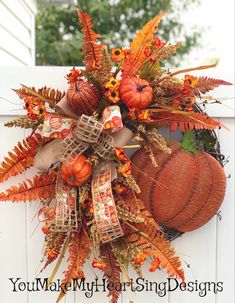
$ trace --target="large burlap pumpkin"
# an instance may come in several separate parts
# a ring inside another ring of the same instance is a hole
[[[191,231],[200,227],[206,223],[213,217],[220,207],[224,197],[226,184],[226,178],[223,169],[218,161],[206,152],[201,152],[191,153],[181,148],[179,142],[171,142],[170,145],[173,153],[169,154],[159,151],[156,147],[153,151],[156,156],[158,167],[153,166],[146,152],[143,148],[139,150],[132,156],[133,168],[133,174],[141,189],[140,198],[153,215],[156,221],[168,227],[171,227],[183,232]]]

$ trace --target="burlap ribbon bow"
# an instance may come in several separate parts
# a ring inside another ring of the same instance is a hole
[[[70,157],[73,153],[80,155],[90,146],[96,155],[103,159],[102,163],[94,167],[92,177],[92,196],[94,212],[94,217],[100,237],[100,240],[104,243],[112,240],[123,235],[118,216],[112,192],[111,183],[116,176],[116,171],[111,159],[113,158],[115,146],[125,145],[132,138],[132,132],[123,126],[116,128],[113,134],[103,131],[105,121],[97,121],[94,117],[83,115],[76,119],[73,114],[71,119],[65,116],[48,114],[45,118],[44,123],[37,131],[44,137],[52,137],[54,140],[46,144],[37,154],[35,158],[35,167],[42,170],[48,170],[51,165],[58,161],[64,161]],[[64,183],[59,173],[58,173],[56,189],[56,195],[55,216],[51,225],[54,230],[63,232],[76,231],[78,226],[78,217],[76,204],[77,202],[77,188]],[[67,110],[61,105],[63,112]],[[120,110],[116,105],[114,110],[118,109],[120,114]]]

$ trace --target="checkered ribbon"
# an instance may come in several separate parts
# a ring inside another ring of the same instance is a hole
[[[94,210],[94,216],[98,231],[102,242],[105,243],[114,240],[123,235],[123,232],[119,220],[112,192],[111,185],[111,162],[105,161],[100,164],[101,165],[96,166],[93,173],[92,182],[92,195]]]

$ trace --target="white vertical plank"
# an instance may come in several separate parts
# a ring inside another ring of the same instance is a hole
[[[183,262],[183,266],[185,271],[185,277],[186,283],[193,282],[195,287],[196,287],[196,283],[201,284],[202,291],[205,286],[204,282],[215,282],[216,274],[215,263],[216,265],[216,218],[213,218],[209,223],[195,231],[183,234],[182,237],[172,242],[172,246],[174,247],[176,252],[186,263]],[[175,303],[182,302],[180,303],[194,302],[215,303],[215,293],[211,291],[212,292],[207,292],[207,295],[203,297],[200,296],[200,291],[196,291],[196,288],[194,292],[178,290],[170,293],[170,298],[169,303]],[[189,263],[190,268],[186,267]]]
[[[216,297],[216,303],[234,302],[234,291],[232,291],[234,288],[234,242],[234,203],[235,199],[234,192],[234,156],[234,118],[225,118],[220,120],[230,131],[222,128],[219,132],[219,138],[221,146],[221,150],[225,157],[229,157],[229,161],[224,167],[226,175],[227,176],[231,175],[231,177],[227,179],[227,185],[225,198],[221,208],[221,220],[217,219],[218,223],[217,232],[217,251],[216,266],[217,264],[216,273],[216,279],[223,282],[223,291],[219,293]]]
[[[164,288],[164,284],[167,280],[167,274],[163,271],[157,270],[156,272],[152,273],[148,271],[150,264],[146,263],[143,267],[143,279],[135,280],[138,278],[132,269],[128,271],[130,276],[133,280],[133,284],[137,289],[139,291],[133,291],[129,288],[127,292],[123,292],[122,299],[123,297],[123,303],[129,302],[142,303],[144,299],[144,301],[148,302],[152,302],[167,303],[169,296],[167,292],[162,291]]]
[[[10,278],[16,279],[18,277],[22,279],[21,281],[27,281],[27,259],[26,236],[26,207],[24,203],[0,202],[0,241],[1,245],[0,254],[0,296],[1,302],[17,303],[20,302],[27,302],[27,294],[25,291],[19,292],[13,292],[13,286],[9,279]],[[4,117],[0,116],[0,133],[1,141],[0,154],[1,162],[7,153],[7,152],[15,146],[17,142],[22,140],[24,136],[24,130],[14,129],[9,129],[4,127],[4,122],[11,118],[6,116]],[[22,175],[16,178],[13,178],[3,184],[0,184],[0,190],[1,192],[12,185],[15,185],[26,178]]]

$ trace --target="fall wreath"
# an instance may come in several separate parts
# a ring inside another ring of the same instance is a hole
[[[219,122],[210,118],[200,107],[204,100],[210,103],[210,97],[204,94],[221,85],[231,85],[227,82],[202,76],[198,77],[187,74],[191,71],[205,69],[214,66],[203,66],[172,72],[162,66],[162,62],[167,60],[180,48],[180,43],[173,45],[160,40],[155,34],[159,23],[163,16],[157,16],[146,24],[135,36],[129,48],[117,48],[109,50],[105,44],[96,42],[99,35],[93,31],[91,18],[85,12],[77,11],[83,35],[83,44],[84,68],[79,69],[73,68],[67,76],[68,88],[67,93],[45,87],[38,89],[23,86],[15,91],[23,101],[27,114],[7,123],[8,127],[21,127],[32,130],[31,135],[16,145],[0,165],[0,181],[3,182],[33,166],[42,171],[31,180],[27,180],[0,193],[0,201],[25,202],[40,200],[41,204],[38,216],[42,224],[42,231],[45,235],[44,268],[57,259],[57,266],[68,250],[68,266],[63,277],[63,288],[74,279],[81,279],[85,277],[82,267],[91,255],[93,268],[100,269],[111,283],[119,283],[122,270],[127,272],[128,266],[132,266],[138,275],[142,276],[141,267],[148,258],[150,262],[149,271],[153,272],[159,269],[165,269],[168,275],[184,281],[184,273],[179,259],[171,247],[170,241],[184,232],[192,231],[206,223],[216,214],[223,200],[226,185],[223,167],[223,158],[214,129],[222,126]],[[168,127],[171,132],[180,130],[183,140],[179,142],[166,140],[161,134],[162,127]],[[120,292],[114,289],[109,294],[113,303],[117,302]],[[130,158],[126,152],[136,148],[135,152]],[[63,290],[58,297],[57,302],[65,295]],[[50,280],[56,274],[54,270]]]

